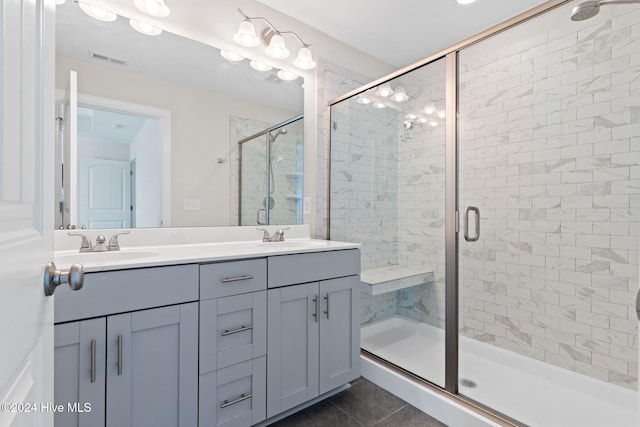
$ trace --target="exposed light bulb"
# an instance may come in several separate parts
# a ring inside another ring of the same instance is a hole
[[[418,116],[412,113],[410,113],[405,116],[407,120],[408,119],[411,120],[415,120],[417,117]]]
[[[116,20],[118,15],[114,13],[98,7],[81,3],[79,3],[79,8],[88,15],[98,20],[106,22],[111,22]]]
[[[397,87],[393,95],[392,99],[397,102],[404,102],[408,100],[409,98],[405,91],[406,90],[402,87]]]
[[[270,71],[273,67],[266,64],[262,62],[254,60],[250,60],[250,66],[254,69],[258,71]]]
[[[445,111],[439,111],[441,112],[437,112],[439,113],[437,114],[439,118],[443,119],[447,116],[446,115]]]
[[[130,18],[129,22],[131,27],[142,34],[154,36],[158,35],[162,33],[162,29],[153,26],[144,22],[134,20]]]
[[[313,69],[316,65],[315,61],[313,60],[311,51],[306,45],[299,50],[296,58],[292,63],[297,67],[303,69]]]
[[[220,53],[222,57],[230,61],[235,62],[241,61],[245,59],[246,58],[234,52],[230,52],[225,50],[221,50]]]
[[[423,117],[419,117],[417,121],[422,124],[427,123],[428,121],[427,119]]]
[[[169,16],[170,12],[169,8],[165,5],[163,0],[134,0],[135,6],[141,11],[151,16],[158,17],[164,17]]]
[[[438,126],[438,123],[436,121],[432,121],[428,124],[430,124],[430,126],[434,127]]]
[[[373,107],[380,109],[385,108],[385,105],[383,103],[379,102],[374,102],[373,105]]]
[[[427,105],[424,110],[424,112],[428,115],[433,115],[435,112],[435,107],[431,105]]]
[[[357,100],[357,102],[361,104],[366,105],[371,103],[371,99],[365,96],[360,96]]]
[[[390,86],[389,84],[385,84],[378,88],[377,94],[382,97],[387,97],[391,96],[394,92]]]
[[[248,20],[243,20],[240,25],[238,31],[233,37],[234,41],[238,44],[242,46],[249,47],[255,47],[260,44],[260,40],[257,36],[255,32],[255,28],[253,24]]]
[[[282,36],[278,34],[274,34],[271,38],[269,45],[265,49],[265,53],[269,56],[276,59],[283,59],[288,57],[290,53],[285,44],[284,40]]]
[[[277,76],[282,80],[287,81],[291,81],[297,79],[299,76],[294,73],[287,70],[282,70],[281,68],[281,70],[277,72]]]

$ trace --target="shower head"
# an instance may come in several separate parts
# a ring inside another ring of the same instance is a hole
[[[276,139],[281,135],[286,135],[287,133],[287,129],[285,128],[280,128],[276,133],[271,135],[271,142],[275,142]]]
[[[576,21],[581,21],[589,19],[595,16],[599,13],[600,7],[600,1],[586,1],[579,4],[573,8],[571,15],[571,20]]]
[[[595,16],[599,13],[600,7],[605,5],[620,4],[636,4],[640,3],[640,0],[602,0],[596,1],[588,0],[590,1],[585,1],[579,4],[572,9],[571,20],[576,21],[581,21],[589,19]]]

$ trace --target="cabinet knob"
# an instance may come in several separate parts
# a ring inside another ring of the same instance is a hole
[[[68,271],[64,272],[57,270],[55,263],[51,262],[45,266],[43,283],[45,296],[50,296],[54,294],[56,287],[64,283],[68,283],[71,289],[75,291],[79,290],[83,287],[84,271],[83,265],[79,264],[72,264]]]

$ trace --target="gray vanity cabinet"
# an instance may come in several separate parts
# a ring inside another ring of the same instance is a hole
[[[54,396],[56,405],[63,405],[65,410],[54,414],[55,426],[84,427],[91,427],[104,425],[105,411],[105,366],[106,344],[105,336],[106,326],[106,318],[98,318],[89,320],[73,322],[54,326],[55,338],[54,359],[55,367]],[[67,410],[69,404],[82,404],[83,412]],[[84,405],[87,402],[91,404],[90,410],[84,411]]]
[[[196,424],[198,383],[197,372],[198,354],[197,350],[198,310],[197,303],[190,303],[112,316],[107,317],[107,400],[106,427],[167,426],[189,427]]]
[[[268,320],[267,401],[267,416],[271,417],[334,389],[358,377],[360,372],[359,357],[360,334],[359,323],[359,250],[342,251],[273,257],[269,258]],[[288,286],[277,286],[284,280],[287,285],[291,277],[311,277],[324,280]],[[290,276],[279,274],[277,280],[271,281],[271,272],[273,268],[292,272]],[[345,277],[330,278],[344,273]]]
[[[266,409],[267,293],[267,263],[265,258],[257,259],[206,264],[200,265],[200,299],[199,422],[200,427],[248,427],[266,419]]]
[[[184,265],[86,274],[82,291],[70,293],[62,289],[56,295],[55,313],[54,398],[57,404],[79,403],[82,410],[84,403],[91,403],[91,412],[65,411],[54,415],[55,426],[122,427],[155,426],[190,427],[197,425],[198,377],[198,265]]]

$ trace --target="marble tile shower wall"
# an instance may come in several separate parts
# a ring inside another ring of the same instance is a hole
[[[443,328],[445,321],[444,305],[445,287],[445,130],[442,124],[436,127],[417,125],[414,138],[398,144],[398,255],[397,260],[399,264],[414,267],[426,267],[435,274],[433,283],[406,288],[397,292],[397,314]],[[435,74],[435,82],[425,82],[420,99],[423,104],[432,103],[444,109],[445,97],[445,76]]]
[[[243,200],[241,224],[255,224],[257,210],[262,208],[262,202],[264,197],[265,175],[265,146],[266,136],[262,140],[249,142],[243,145],[243,161],[245,166],[243,177]],[[260,132],[274,124],[236,116],[230,116],[230,153],[229,158],[231,163],[229,168],[230,172],[230,198],[231,220],[233,224],[238,222],[238,184],[239,160],[238,141]]]
[[[636,389],[638,332],[634,303],[638,282],[638,223],[640,211],[640,8],[597,20],[591,26],[577,32],[565,21],[553,31],[536,32],[519,42],[505,33],[501,48],[479,44],[460,54],[460,206],[481,206],[482,234],[479,242],[461,244],[460,275],[462,285],[462,334],[574,371],[629,388]]]

